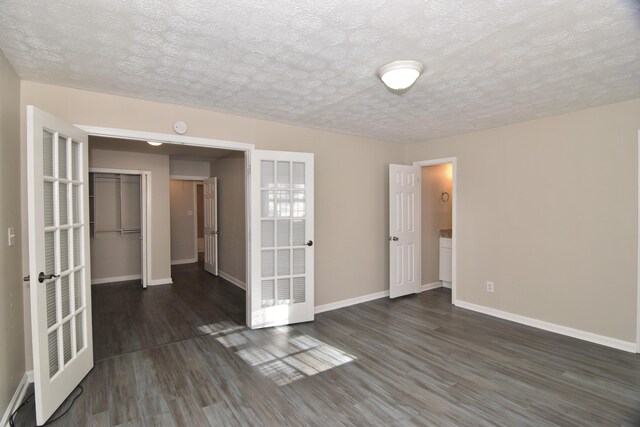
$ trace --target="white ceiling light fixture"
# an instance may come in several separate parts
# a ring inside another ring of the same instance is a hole
[[[160,142],[152,141],[147,141],[148,144],[154,146],[160,146],[164,143]]]
[[[411,60],[399,60],[386,64],[378,69],[378,75],[379,77],[387,87],[395,91],[402,91],[408,89],[413,85],[424,69],[423,65],[419,62]]]

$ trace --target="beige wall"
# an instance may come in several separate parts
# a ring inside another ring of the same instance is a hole
[[[451,197],[445,202],[441,201],[442,192],[447,192],[452,195],[451,164],[439,165],[422,167],[422,192],[421,196],[422,218],[421,224],[422,242],[421,248],[422,258],[422,284],[429,284],[439,281],[439,238],[441,229],[448,229],[452,227],[452,202]]]
[[[22,106],[32,104],[73,123],[167,133],[173,133],[172,124],[177,120],[185,120],[189,126],[188,135],[253,143],[260,149],[315,152],[315,213],[316,271],[315,302],[320,305],[381,291],[388,289],[388,201],[388,163],[402,163],[405,149],[402,145],[318,130],[208,111],[26,81],[22,81]]]
[[[0,50],[0,234],[0,317],[0,399],[0,413],[4,412],[25,372],[25,333],[23,321],[23,291],[22,272],[19,267],[21,263],[21,232],[20,177],[20,83],[14,71]],[[8,227],[14,227],[16,235],[15,246],[8,247],[6,237]]]
[[[243,155],[238,154],[234,157],[230,157],[211,162],[211,171],[212,177],[218,177],[218,227],[220,231],[219,242],[219,270],[233,277],[246,284],[246,247],[245,234],[246,230],[245,217],[245,184],[244,169],[245,161]]]
[[[150,246],[151,260],[151,280],[159,280],[171,278],[170,263],[171,256],[170,241],[169,186],[169,157],[165,155],[90,149],[89,162],[91,168],[104,168],[147,171],[151,171],[151,210],[152,216],[150,230],[151,242]],[[139,258],[132,258],[130,263],[137,263],[128,268],[139,267],[140,263]],[[100,264],[106,264],[101,259]]]
[[[210,176],[210,161],[203,161],[179,159],[170,159],[170,176],[206,177]]]
[[[435,140],[407,146],[406,162],[454,156],[458,158],[457,243],[458,300],[493,308],[630,342],[635,341],[636,309],[636,268],[637,242],[638,130],[640,126],[640,99],[464,135]],[[487,280],[495,281],[495,294],[487,293],[484,286]]]
[[[195,248],[196,231],[194,222],[196,219],[196,209],[194,206],[194,181],[170,180],[170,216],[171,238],[171,262],[190,260],[197,261],[197,254]]]

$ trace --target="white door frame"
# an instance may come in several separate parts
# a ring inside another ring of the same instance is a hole
[[[246,283],[251,283],[251,229],[250,212],[251,206],[250,171],[250,167],[252,159],[252,153],[255,148],[254,144],[223,140],[195,137],[139,131],[77,124],[75,126],[85,131],[91,136],[95,136],[146,141],[154,141],[172,144],[210,148],[224,149],[244,152],[245,162],[245,225],[246,267]],[[250,325],[251,306],[250,308],[251,294],[250,286],[247,286],[246,293],[246,324]]]
[[[199,247],[198,226],[198,218],[199,220],[198,211],[198,207],[197,186],[204,186],[203,181],[193,180],[193,196],[194,204],[193,202],[194,222],[194,259],[199,260]]]
[[[140,176],[142,188],[141,197],[143,204],[141,212],[141,234],[142,238],[141,281],[143,288],[147,288],[151,281],[152,252],[148,250],[152,245],[152,235],[147,231],[151,229],[151,223],[152,219],[150,206],[152,202],[151,182],[151,171],[141,170],[133,170],[109,168],[89,167],[89,173],[123,174]]]
[[[638,235],[637,238],[637,294],[636,317],[636,353],[640,353],[640,129],[638,132],[638,161],[637,165],[638,169],[638,179],[637,183],[638,187],[638,199],[637,216],[638,214],[637,231]]]
[[[457,225],[457,157],[448,157],[446,158],[442,158],[427,160],[413,162],[413,165],[422,167],[427,166],[432,166],[446,164],[452,164],[452,193],[451,197],[452,203],[452,282],[452,304],[456,306],[457,296],[457,236],[458,232]]]

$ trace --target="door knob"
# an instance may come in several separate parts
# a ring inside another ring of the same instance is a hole
[[[50,274],[46,274],[42,272],[40,272],[38,278],[39,283],[43,283],[45,280],[49,280],[53,278],[59,278],[60,276],[61,275]]]
[[[398,241],[399,239],[398,237],[394,236],[389,236],[389,241]]]
[[[313,246],[313,242],[314,241],[310,240],[305,244],[308,246]]]

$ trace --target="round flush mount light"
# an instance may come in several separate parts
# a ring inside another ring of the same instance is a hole
[[[160,142],[152,141],[147,141],[148,144],[154,146],[160,146],[164,143]]]
[[[417,61],[409,60],[399,60],[387,64],[379,68],[378,75],[385,85],[391,89],[397,91],[401,91],[407,89],[413,85],[424,69],[423,65]]]

